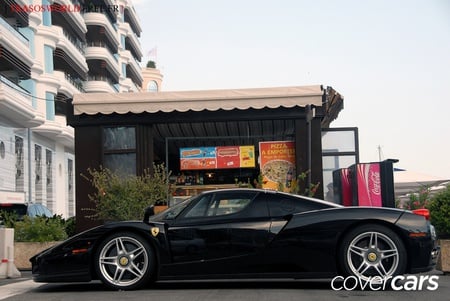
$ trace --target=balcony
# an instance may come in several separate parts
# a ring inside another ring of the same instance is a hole
[[[74,149],[74,130],[72,127],[68,126],[63,126],[62,129],[61,134],[59,134],[56,138],[58,142],[71,149]],[[65,119],[64,117],[64,121],[65,123]]]
[[[95,43],[90,43],[86,49],[85,56],[87,61],[92,60],[96,60],[103,61],[107,64],[101,66],[102,68],[106,68],[111,73],[114,78],[118,80],[120,73],[119,65],[118,60],[114,54],[107,48],[105,44],[97,42]]]
[[[7,11],[8,17],[10,17],[15,18],[19,25],[20,23],[20,27],[28,27],[29,25],[29,13],[25,11],[16,10],[8,9],[6,8],[7,4],[8,6],[17,5],[22,6],[31,4],[29,0],[4,0],[3,2],[2,0],[2,5],[5,5],[5,10]]]
[[[141,28],[139,19],[134,8],[135,7],[127,6],[126,6],[124,10],[124,22],[128,23],[131,27],[133,32],[134,32],[139,38],[142,31],[142,28]]]
[[[72,27],[73,26],[75,27],[72,29],[80,35],[84,35],[86,33],[87,29],[82,14],[78,12],[74,12],[68,13],[60,12],[54,11],[56,12],[52,12],[52,19],[56,19],[60,16],[65,19],[67,19],[66,22],[70,23]],[[73,6],[74,4],[78,4],[71,0],[54,0],[54,4],[57,4],[69,6]],[[66,18],[70,18],[70,21],[69,19]]]
[[[68,73],[61,71],[56,71],[56,69],[53,73],[59,80],[60,85],[57,91],[67,95],[72,95],[78,93],[84,93],[83,84],[80,79],[76,79],[72,77]]]
[[[127,79],[122,80],[120,84],[121,88],[120,87],[120,92],[141,92],[141,88],[136,85],[130,78],[125,78]]]
[[[90,76],[87,82],[84,83],[84,89],[86,93],[95,93],[100,92],[111,93],[115,93],[119,92],[118,88],[116,87],[112,81],[108,77],[100,76]]]
[[[30,51],[29,42],[27,38],[25,37],[18,31],[2,18],[0,16],[0,45],[11,51],[21,62],[29,67],[33,65],[33,58]]]
[[[130,52],[129,50],[125,50],[120,52],[121,56],[123,60],[127,65],[127,70],[131,70],[133,74],[134,80],[138,83],[136,84],[141,85],[143,78],[141,72],[142,74],[142,69],[134,57]],[[128,73],[127,71],[127,77],[130,77]]]
[[[143,57],[142,48],[137,36],[136,35],[132,30],[129,24],[127,23],[122,23],[119,25],[122,32],[123,31],[126,35],[126,44],[125,46],[127,50],[131,50],[136,58],[140,60]]]
[[[4,77],[0,75],[0,113],[1,119],[9,120],[11,123],[19,127],[33,127],[41,125],[45,122],[45,117],[33,108],[32,97],[28,94],[30,93],[19,86],[13,83]]]
[[[33,132],[37,133],[52,140],[57,141],[70,148],[74,148],[74,129],[66,125],[66,120],[65,116],[55,116],[55,120],[51,121],[48,120],[43,124],[33,129]]]
[[[112,25],[111,21],[107,18],[107,16],[101,13],[97,13],[92,12],[88,13],[85,13],[83,16],[87,27],[88,26],[99,26],[105,29],[105,33],[110,41],[116,45],[119,45],[120,43],[116,28]]]
[[[56,33],[57,39],[56,44],[56,48],[62,50],[64,53],[64,59],[80,76],[84,77],[88,71],[88,67],[85,59],[83,55],[85,48],[84,44],[80,41],[74,39],[64,31],[61,27],[57,26],[53,26],[52,29]],[[55,51],[55,55],[58,53]]]

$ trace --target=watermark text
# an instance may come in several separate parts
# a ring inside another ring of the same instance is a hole
[[[5,7],[12,12],[21,12],[32,13],[34,12],[39,13],[48,12],[71,13],[89,13],[93,12],[97,13],[112,12],[118,12],[123,10],[122,6],[116,5],[99,5],[89,4],[85,5],[75,4],[71,5],[53,4],[45,5],[47,4],[31,4],[27,5],[13,4]]]
[[[331,288],[335,291],[367,290],[378,291],[391,290],[398,291],[402,290],[409,291],[419,291],[426,290],[433,291],[438,289],[439,285],[439,276],[435,275],[410,275],[406,276],[402,275],[396,276],[385,276],[387,277],[376,276],[365,278],[350,276],[347,277],[339,276],[334,277],[331,282]]]

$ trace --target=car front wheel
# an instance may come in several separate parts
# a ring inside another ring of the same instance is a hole
[[[368,281],[377,276],[386,279],[390,276],[393,276],[405,273],[407,262],[407,254],[403,243],[397,234],[390,229],[380,225],[373,224],[360,226],[349,232],[345,237],[341,245],[339,258],[343,272],[349,276],[355,276]]]
[[[95,260],[95,265],[96,271],[101,281],[110,288],[120,290],[130,290],[140,288],[145,285],[150,281],[155,270],[155,257],[152,249],[148,242],[138,235],[130,232],[120,232],[107,237],[100,245],[96,253]]]

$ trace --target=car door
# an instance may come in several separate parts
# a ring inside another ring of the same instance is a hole
[[[219,191],[202,195],[185,210],[168,228],[168,235],[173,262],[179,266],[178,271],[182,273],[194,274],[205,273],[229,273],[232,265],[230,258],[243,252],[245,254],[251,249],[248,244],[249,238],[258,236],[260,234],[252,234],[255,221],[249,221],[249,215],[246,209],[250,209],[257,192],[243,191]],[[269,224],[264,222],[265,231],[268,231]]]
[[[212,216],[210,212],[214,206],[214,194],[205,194],[191,204],[183,214],[177,218],[177,220],[168,227],[168,235],[173,263],[201,261],[223,258],[229,256],[229,240],[228,227],[227,223]]]
[[[317,241],[329,234],[317,232],[317,228],[313,227],[302,227],[286,230],[286,227],[292,219],[303,219],[306,215],[300,214],[331,207],[328,205],[316,202],[297,196],[292,196],[284,194],[278,194],[276,195],[268,195],[267,200],[272,221],[271,232],[272,238],[270,247],[266,249],[264,260],[267,269],[274,273],[300,273],[309,271],[313,271],[318,262],[325,262],[325,257],[321,257],[321,255],[317,248]],[[328,248],[323,252],[331,252],[332,248]]]
[[[270,241],[270,237],[271,220],[266,200],[263,193],[254,193],[250,192],[247,196],[241,198],[249,202],[246,207],[233,215],[233,219],[230,223],[230,249],[231,255],[237,263],[235,270],[243,272],[250,272],[254,261],[258,262],[260,258],[258,257],[266,247]]]

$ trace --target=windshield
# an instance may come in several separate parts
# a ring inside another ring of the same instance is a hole
[[[190,198],[161,212],[149,218],[149,221],[159,222],[160,221],[166,220],[170,220],[174,219],[189,205],[193,198],[193,197]]]

